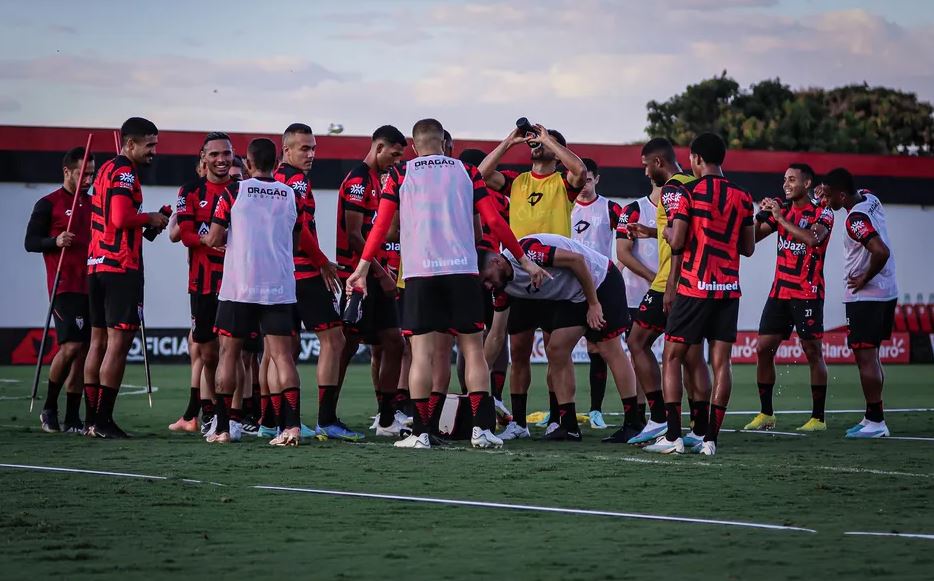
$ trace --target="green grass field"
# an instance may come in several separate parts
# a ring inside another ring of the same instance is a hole
[[[463,445],[422,452],[395,450],[387,440],[362,443],[315,442],[293,449],[274,449],[255,439],[224,447],[207,445],[196,436],[170,434],[165,428],[185,406],[188,370],[183,366],[154,367],[155,407],[149,410],[144,394],[120,397],[117,420],[136,437],[123,442],[41,433],[36,415],[27,414],[30,367],[0,367],[0,463],[146,474],[167,480],[0,468],[0,555],[3,578],[176,578],[207,575],[218,578],[437,579],[493,577],[523,579],[602,579],[663,577],[682,579],[930,579],[934,568],[934,539],[844,535],[849,531],[934,533],[934,441],[843,441],[842,432],[861,417],[861,413],[829,414],[829,432],[803,437],[738,433],[722,433],[717,457],[657,457],[634,448],[600,444],[604,432],[586,430],[583,444],[524,441],[497,451],[472,450]],[[262,490],[256,484],[738,521],[810,528],[809,532],[407,502],[395,500]],[[934,407],[934,367],[893,365],[887,369],[887,408]],[[350,426],[365,428],[374,405],[367,367],[354,367],[341,400],[341,415]],[[778,410],[808,410],[810,403],[806,368],[782,368],[775,402]],[[862,409],[855,366],[832,367],[827,410]],[[888,413],[892,435],[934,438],[934,412]],[[731,410],[753,410],[758,406],[752,367],[737,367]],[[543,367],[537,367],[532,402],[545,406]],[[808,415],[780,415],[778,430],[793,431]],[[586,367],[578,366],[580,401],[587,401]],[[125,383],[142,384],[142,366],[130,367]],[[724,428],[741,428],[749,416],[729,415]],[[304,386],[314,386],[314,367],[301,368]],[[605,412],[622,409],[610,386]],[[305,396],[306,418],[315,411],[311,389]],[[214,481],[224,486],[182,480]]]

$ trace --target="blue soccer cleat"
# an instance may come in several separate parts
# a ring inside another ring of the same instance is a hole
[[[356,432],[350,429],[342,421],[338,420],[330,425],[316,427],[316,433],[319,438],[328,439],[332,439],[355,442],[363,440],[366,436],[362,433]]]
[[[267,427],[265,426],[260,426],[256,437],[265,438],[275,438],[278,434],[278,428]]]
[[[884,421],[880,422],[873,422],[869,421],[864,425],[861,428],[856,430],[848,431],[844,437],[847,439],[871,439],[882,438],[890,436],[890,433]]]
[[[667,432],[667,422],[659,423],[649,420],[646,425],[639,434],[628,441],[628,443],[637,445],[642,444],[646,444],[654,441]]]

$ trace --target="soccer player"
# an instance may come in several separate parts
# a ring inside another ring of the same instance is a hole
[[[316,370],[318,386],[318,423],[314,434],[323,437],[353,441],[362,439],[363,435],[348,428],[336,417],[339,391],[340,359],[345,343],[338,306],[337,294],[341,287],[337,277],[337,265],[331,262],[319,248],[315,220],[315,203],[309,173],[315,157],[317,144],[311,128],[303,123],[293,123],[284,131],[282,141],[282,161],[274,175],[275,179],[291,187],[301,202],[305,225],[311,235],[312,251],[309,255],[300,249],[295,256],[295,270],[297,303],[296,314],[296,327],[299,332],[302,322],[306,330],[316,333],[320,343],[320,351]],[[293,339],[293,351],[297,357],[298,339],[298,333]],[[306,437],[313,434],[306,430]]]
[[[379,416],[375,430],[377,436],[398,436],[404,424],[396,421],[394,403],[398,388],[404,345],[396,310],[396,281],[377,261],[368,276],[366,297],[362,303],[362,318],[353,325],[344,325],[346,344],[341,360],[341,377],[346,372],[346,368],[361,342],[379,345],[378,373],[375,383],[379,405]],[[357,267],[379,206],[380,190],[380,174],[385,173],[402,158],[407,143],[404,135],[396,128],[390,125],[380,126],[373,134],[370,149],[363,161],[349,172],[339,189],[337,216],[337,257],[340,278],[345,281]],[[343,294],[341,312],[345,309],[347,297]]]
[[[479,167],[481,173],[489,188],[504,193],[509,199],[509,225],[517,238],[536,233],[548,233],[571,237],[571,213],[576,199],[585,183],[587,170],[582,160],[566,147],[566,140],[558,131],[535,125],[536,133],[526,135],[518,127],[486,157]],[[510,302],[509,329],[511,362],[510,393],[527,394],[531,383],[531,368],[530,361],[535,331],[539,326],[538,319],[548,313],[539,313],[544,303],[517,298]],[[502,156],[510,149],[518,144],[527,144],[530,148],[532,166],[529,172],[519,173],[508,171],[501,172],[496,169]],[[557,400],[549,384],[550,411],[546,422],[550,431],[559,425],[553,420],[558,417]],[[517,415],[515,419],[524,427],[526,419]],[[559,172],[557,168],[559,161],[565,169]]]
[[[571,218],[573,232],[572,239],[605,256],[615,264],[616,256],[614,241],[622,210],[619,204],[596,193],[596,187],[600,180],[599,168],[596,162],[589,158],[583,158],[587,171],[585,184],[576,199]],[[607,429],[602,412],[602,403],[605,395],[607,376],[607,365],[594,345],[588,341],[588,354],[590,361],[589,375],[591,402],[588,416],[593,429]]]
[[[833,210],[846,209],[845,263],[847,276],[844,298],[848,329],[848,344],[854,353],[867,406],[864,418],[846,432],[846,439],[866,439],[890,436],[883,414],[883,397],[884,373],[879,356],[879,347],[882,341],[891,336],[898,293],[895,259],[891,252],[884,208],[878,198],[870,190],[856,188],[851,174],[844,167],[831,170],[823,179],[816,193]]]
[[[143,199],[138,169],[151,164],[158,142],[158,129],[150,120],[133,116],[121,126],[122,151],[116,157],[102,164],[94,182],[91,204],[91,236],[87,261],[89,280],[89,313],[92,329],[92,340],[84,370],[85,394],[95,412],[90,420],[86,417],[88,434],[102,438],[123,438],[128,436],[114,421],[113,412],[125,369],[127,355],[141,322],[143,301],[142,234],[145,226],[161,231],[167,226],[168,218],[159,212],[140,213]]]
[[[216,247],[226,244],[224,259],[224,277],[219,290],[216,326],[220,339],[220,357],[217,372],[216,428],[206,439],[211,443],[228,443],[236,440],[225,403],[225,396],[232,395],[237,385],[237,369],[244,341],[257,327],[265,338],[265,351],[273,365],[269,365],[277,377],[272,391],[279,396],[283,431],[269,443],[276,446],[297,446],[301,437],[299,378],[292,352],[293,316],[296,299],[293,253],[300,250],[311,256],[314,252],[315,242],[301,212],[303,204],[291,188],[279,183],[272,177],[276,162],[276,146],[270,139],[261,138],[252,140],[247,149],[247,168],[252,178],[231,184],[220,197],[206,242],[207,246]]]
[[[660,189],[655,205],[645,209],[652,218],[645,217],[640,205],[639,218],[634,224],[630,215],[620,223],[619,233],[638,244],[653,240],[657,246],[657,267],[653,272],[629,255],[627,245],[622,241],[618,243],[618,251],[628,270],[651,282],[640,302],[627,341],[639,386],[644,392],[649,409],[650,417],[639,434],[626,440],[622,428],[603,442],[642,445],[652,442],[667,431],[666,412],[661,373],[652,346],[664,332],[668,316],[662,302],[671,270],[671,247],[663,234],[669,222],[663,199],[675,199],[684,194],[684,186],[696,180],[693,176],[683,173],[677,159],[672,144],[666,138],[653,138],[644,145],[641,152],[641,161],[646,175],[655,187]],[[689,347],[685,360],[685,385],[687,389],[692,423],[700,417],[702,428],[709,414],[710,382],[702,344]],[[695,444],[701,440],[693,432],[686,437]],[[651,221],[647,224],[641,222],[646,219]]]
[[[48,289],[51,293],[60,254],[64,250],[56,296],[49,298],[53,303],[52,312],[59,349],[52,361],[49,373],[46,399],[40,414],[41,428],[47,432],[83,433],[84,429],[80,416],[83,369],[90,339],[90,327],[87,287],[87,252],[90,236],[91,199],[86,195],[96,168],[93,157],[89,157],[82,182],[78,184],[81,164],[85,154],[84,147],[74,147],[65,154],[62,162],[63,186],[38,200],[35,205],[26,229],[25,248],[27,252],[42,253],[46,269]],[[63,385],[66,390],[66,408],[63,430],[58,417],[58,398]]]
[[[671,219],[668,236],[672,254],[672,265],[663,303],[669,312],[664,357],[664,391],[667,415],[667,433],[645,449],[650,452],[683,453],[685,448],[681,435],[682,366],[692,345],[708,341],[714,379],[708,418],[696,417],[692,433],[705,438],[690,449],[695,453],[714,456],[719,431],[726,412],[732,387],[731,350],[736,338],[740,291],[739,276],[740,255],[751,256],[755,248],[752,199],[749,194],[725,178],[721,168],[726,155],[726,145],[719,135],[704,132],[692,141],[690,151],[691,170],[698,179],[672,195],[663,194],[662,200]]]
[[[514,255],[488,255],[480,275],[486,288],[498,292],[497,313],[488,341],[491,350],[505,338],[505,307],[513,297],[542,301],[549,318],[542,320],[543,329],[550,332],[551,338],[546,350],[551,377],[559,404],[559,427],[545,435],[546,440],[581,441],[581,436],[577,421],[574,399],[575,384],[574,367],[571,355],[574,347],[584,335],[607,363],[612,373],[625,410],[624,426],[632,436],[640,430],[634,372],[619,339],[629,325],[629,315],[625,300],[626,288],[621,274],[613,262],[603,254],[569,238],[548,234],[537,234],[521,238],[520,244],[529,258],[547,269],[552,278],[538,290],[530,285],[527,277],[517,269]],[[528,427],[521,427],[514,421],[509,424],[501,437],[507,439],[530,437]],[[513,404],[516,417],[525,416],[525,399],[514,395]]]
[[[223,273],[224,253],[205,243],[219,198],[231,181],[229,175],[233,158],[233,149],[229,136],[221,132],[212,132],[205,136],[200,154],[205,170],[204,176],[179,188],[175,214],[181,242],[188,248],[188,261],[189,267],[188,288],[192,325],[189,349],[192,371],[189,401],[183,415],[167,427],[171,431],[195,433],[199,431],[197,417],[203,407],[208,414],[212,410],[215,397],[215,377],[218,359],[218,342],[214,327],[217,309],[217,298]]]
[[[819,207],[811,199],[809,193],[814,184],[814,171],[806,164],[790,164],[784,175],[784,200],[764,199],[756,216],[756,242],[777,231],[777,254],[774,281],[760,320],[757,351],[757,380],[761,411],[745,426],[745,430],[769,430],[776,426],[772,395],[776,377],[774,358],[781,341],[789,339],[792,329],[796,330],[810,367],[812,410],[810,419],[796,430],[809,432],[826,430],[824,413],[827,385],[827,370],[822,351],[824,288],[823,269],[827,246],[834,221],[832,209]]]
[[[402,327],[411,333],[412,360],[409,387],[416,410],[412,435],[394,444],[403,448],[429,448],[431,365],[439,333],[458,333],[467,363],[467,381],[473,421],[471,444],[476,447],[499,447],[503,442],[491,432],[495,421],[492,401],[488,389],[488,369],[484,358],[482,341],[483,317],[474,233],[474,213],[479,212],[510,250],[522,257],[522,267],[530,273],[533,286],[539,286],[546,273],[528,259],[488,198],[487,188],[477,169],[443,155],[443,127],[435,119],[423,119],[413,126],[413,142],[418,157],[392,169],[383,192],[376,220],[356,270],[347,281],[347,292],[365,291],[369,265],[382,246],[395,216],[398,211],[402,252],[402,271],[407,285]]]

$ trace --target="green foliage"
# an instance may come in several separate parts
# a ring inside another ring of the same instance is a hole
[[[930,103],[918,100],[917,95],[883,87],[871,87],[866,84],[845,86],[829,90],[814,88],[793,90],[777,78],[760,81],[745,90],[724,71],[721,75],[688,86],[684,92],[664,102],[649,101],[646,132],[651,136],[666,136],[678,145],[687,145],[696,134],[706,131],[715,131],[722,135],[731,148],[750,149],[888,154],[898,153],[897,146],[914,144],[934,146],[934,108]]]

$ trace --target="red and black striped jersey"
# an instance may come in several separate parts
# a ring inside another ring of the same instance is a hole
[[[87,264],[90,230],[91,199],[86,193],[79,193],[76,201],[74,195],[62,187],[38,200],[35,205],[26,229],[25,247],[28,252],[42,252],[47,272],[47,281],[49,292],[51,292],[61,251],[56,242],[56,237],[67,230],[71,219],[70,231],[75,235],[73,242],[63,254],[57,294],[68,293],[87,294]]]
[[[292,188],[299,206],[300,221],[308,228],[313,237],[317,240],[317,235],[315,219],[315,201],[312,191],[310,177],[308,173],[283,162],[274,173],[274,179]],[[306,252],[296,249],[294,259],[296,280],[304,279],[319,276],[320,272]]]
[[[488,251],[500,253],[501,249],[501,241],[495,236],[486,222],[481,219],[481,226],[482,234],[481,239],[478,245],[478,249]],[[502,193],[488,188],[489,196],[493,201],[499,214],[508,225],[509,222],[509,197]]]
[[[208,234],[218,200],[230,182],[213,183],[204,178],[183,185],[179,191],[176,206],[177,221],[185,241],[186,232],[190,235],[204,236]],[[215,294],[219,292],[223,273],[224,254],[212,248],[199,244],[188,248],[189,274],[188,292],[196,294]]]
[[[673,219],[688,221],[688,230],[677,294],[690,297],[718,299],[730,299],[741,297],[739,278],[740,255],[739,246],[742,229],[753,225],[753,204],[750,194],[723,177],[710,175],[684,186],[683,190],[663,193],[666,208],[673,207]]]
[[[142,269],[142,226],[123,228],[118,228],[114,225],[111,212],[113,200],[119,196],[127,196],[131,201],[132,206],[138,213],[143,201],[140,181],[135,166],[126,156],[119,155],[101,165],[94,182],[91,204],[91,237],[87,259],[88,273],[121,273]]]
[[[350,171],[341,184],[339,192],[337,215],[336,252],[339,277],[346,278],[352,274],[360,260],[360,252],[352,250],[346,218],[348,213],[359,213],[362,217],[361,235],[365,241],[372,227],[379,204],[381,186],[378,173],[375,168],[371,168],[365,163],[361,163]]]
[[[825,284],[823,272],[826,252],[834,222],[834,213],[828,208],[822,208],[807,200],[806,205],[799,207],[794,204],[783,210],[785,220],[801,228],[810,231],[815,224],[822,224],[828,231],[828,235],[819,246],[811,246],[796,240],[769,212],[764,222],[772,231],[777,231],[777,253],[775,275],[769,297],[779,299],[797,299],[808,300],[824,298]]]

